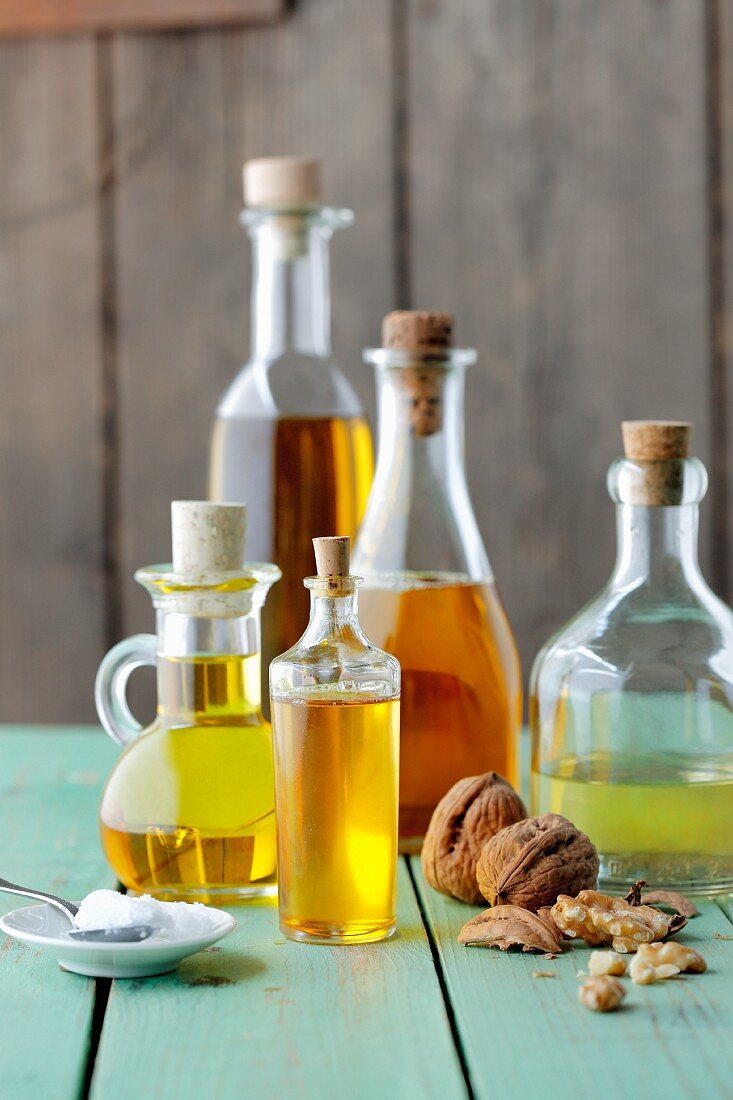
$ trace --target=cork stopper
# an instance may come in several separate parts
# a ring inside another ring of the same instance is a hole
[[[450,313],[434,311],[393,311],[385,316],[382,328],[383,346],[388,349],[401,351],[415,356],[416,363],[400,368],[396,381],[404,396],[412,432],[416,437],[427,437],[441,430],[443,419],[443,403],[444,367],[430,364],[431,355],[438,358],[452,347],[453,317]]]
[[[648,506],[676,506],[682,502],[684,490],[685,460],[688,453],[693,424],[687,422],[640,420],[622,422],[622,429],[625,457],[637,466],[637,470],[628,490],[630,503]]]
[[[284,156],[255,159],[245,162],[243,169],[244,199],[246,207],[254,208],[293,210],[322,205],[322,166],[319,160],[296,156]]]
[[[433,311],[393,311],[385,316],[382,327],[383,343],[384,348],[396,349],[424,354],[449,349],[452,345],[454,319],[450,313]]]
[[[322,582],[316,586],[321,594],[337,596],[353,592],[356,586],[356,578],[350,574],[350,538],[346,536],[314,537],[313,542],[318,580]]]
[[[173,501],[171,507],[173,572],[178,575],[195,577],[208,573],[217,573],[242,570],[245,557],[246,506],[241,504],[215,503],[204,501]]]
[[[658,461],[687,458],[692,429],[692,424],[688,422],[644,420],[625,421],[621,424],[625,455],[633,461]]]

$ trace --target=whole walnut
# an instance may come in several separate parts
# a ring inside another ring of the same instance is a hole
[[[526,809],[520,797],[506,779],[493,771],[482,775],[462,779],[451,788],[435,809],[425,837],[422,852],[422,866],[427,881],[435,890],[471,904],[483,904],[483,898],[476,879],[476,866],[479,855],[486,842],[500,830],[526,816]]]
[[[511,904],[535,911],[545,906],[552,906],[560,893],[576,893],[583,889],[595,886],[599,868],[598,854],[591,841],[568,820],[558,814],[547,814],[518,822],[503,829],[484,845],[477,863],[477,884],[490,905]]]

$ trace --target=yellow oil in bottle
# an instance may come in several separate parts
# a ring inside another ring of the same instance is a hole
[[[276,870],[273,767],[271,728],[260,712],[260,656],[256,654],[158,659],[159,712],[156,722],[124,750],[104,791],[100,815],[102,842],[109,861],[126,888],[166,898],[222,903],[274,893]]]
[[[315,701],[273,699],[273,722],[277,776],[279,895],[281,927],[294,939],[347,943],[370,942],[391,936],[395,926],[399,701],[350,696],[347,702],[324,696]]]
[[[535,813],[556,812],[568,818],[592,839],[601,857],[601,880],[608,886],[623,887],[636,878],[645,878],[651,885],[683,887],[689,883],[712,882],[718,891],[726,882],[733,889],[733,761],[696,761],[694,767],[685,767],[679,760],[598,754],[587,758],[567,758],[550,773],[532,772],[532,806]]]
[[[297,642],[309,614],[309,598],[301,579],[312,571],[312,538],[332,530],[353,537],[363,515],[373,475],[373,454],[369,424],[362,418],[312,417],[289,417],[270,421],[239,418],[217,420],[212,441],[210,495],[215,500],[261,501],[261,507],[250,509],[248,540],[254,558],[276,561],[282,570],[282,579],[271,592],[263,618],[262,651],[265,674],[271,660]],[[268,695],[263,684],[263,698]]]
[[[365,586],[359,597],[360,620],[368,639],[397,658],[402,668],[400,755],[400,843],[404,851],[419,845],[438,801],[456,781],[466,776],[494,769],[516,784],[518,780],[517,739],[521,716],[521,688],[517,654],[503,608],[493,585],[462,582],[442,574],[410,575],[396,587]]]

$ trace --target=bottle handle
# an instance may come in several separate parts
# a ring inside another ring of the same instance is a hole
[[[121,641],[108,652],[100,664],[95,681],[95,703],[100,722],[109,736],[123,746],[128,745],[143,729],[131,713],[126,696],[127,683],[132,672],[142,666],[156,666],[157,648],[157,637],[151,634],[139,634]]]

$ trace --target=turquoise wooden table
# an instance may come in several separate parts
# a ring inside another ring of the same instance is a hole
[[[710,972],[649,987],[628,986],[627,1007],[615,1014],[595,1015],[577,1005],[577,971],[584,966],[584,950],[569,951],[554,961],[458,946],[456,932],[475,910],[434,893],[422,880],[419,860],[403,860],[399,870],[399,933],[386,944],[341,949],[287,943],[279,933],[274,905],[238,908],[239,928],[227,941],[185,962],[175,974],[155,979],[111,983],[62,973],[47,957],[9,940],[0,944],[0,1100],[95,1098],[231,1100],[242,1097],[311,1100],[411,1100],[511,1096],[534,1098],[731,1097],[733,1088],[733,904],[705,901],[681,938],[704,952]],[[115,756],[115,747],[96,729],[0,728],[0,875],[74,897],[114,882],[101,853],[95,828],[100,786]],[[18,903],[0,895],[2,912]]]

